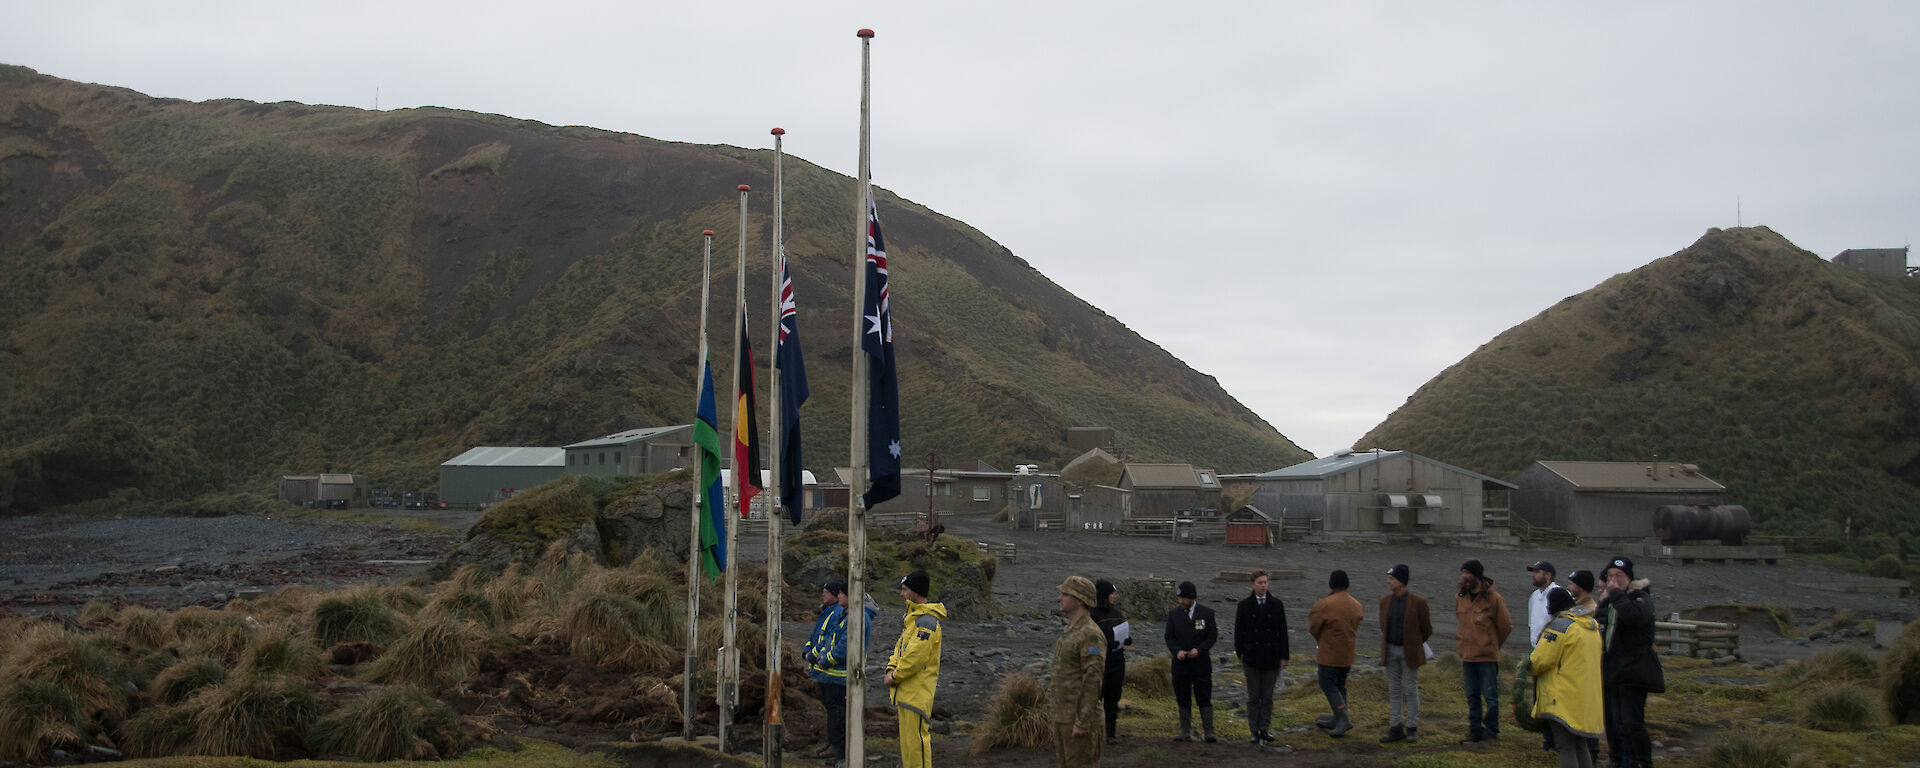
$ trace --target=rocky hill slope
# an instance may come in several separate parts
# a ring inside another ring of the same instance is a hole
[[[1423,386],[1356,446],[1405,448],[1507,478],[1536,460],[1672,460],[1693,463],[1729,486],[1729,501],[1751,507],[1762,530],[1791,535],[1819,535],[1868,553],[1890,550],[1920,531],[1920,280],[1873,277],[1820,259],[1765,227],[1711,230],[1688,248],[1570,297],[1495,338]]]
[[[636,426],[689,422],[696,371],[701,229],[717,230],[713,336],[718,380],[727,382],[738,183],[756,188],[747,235],[754,343],[765,360],[772,151],[679,143],[437,108],[385,111],[229,100],[191,103],[42,76],[25,67],[0,66],[0,422],[0,508],[36,509],[117,495],[122,500],[243,485],[264,491],[278,472],[365,472],[384,485],[431,486],[436,464],[474,445],[557,445]],[[982,233],[886,191],[876,193],[891,254],[905,440],[911,466],[930,448],[944,455],[1058,465],[1070,425],[1109,425],[1137,458],[1190,461],[1227,471],[1272,469],[1308,455],[1203,375],[1061,288]],[[803,417],[814,471],[846,463],[854,182],[791,156],[786,161],[787,230],[814,397]]]

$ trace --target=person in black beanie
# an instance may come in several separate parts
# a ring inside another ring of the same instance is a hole
[[[1657,611],[1650,595],[1650,581],[1635,578],[1633,561],[1623,556],[1614,558],[1602,569],[1596,616],[1603,641],[1602,674],[1609,759],[1616,768],[1652,768],[1652,742],[1645,725],[1646,696],[1665,691],[1663,670],[1654,648]]]
[[[1126,617],[1117,605],[1118,599],[1114,586],[1109,580],[1101,579],[1095,582],[1097,601],[1089,614],[1105,635],[1108,644],[1101,692],[1103,699],[1107,744],[1117,744],[1117,714],[1126,672],[1125,647],[1132,644],[1131,629]]]
[[[1171,670],[1174,691],[1179,710],[1180,733],[1174,740],[1180,742],[1193,741],[1190,706],[1197,702],[1201,717],[1205,741],[1215,743],[1211,699],[1211,651],[1217,640],[1217,624],[1214,610],[1197,603],[1197,590],[1191,581],[1179,584],[1177,595],[1179,605],[1170,611],[1166,621],[1165,642],[1172,655]]]

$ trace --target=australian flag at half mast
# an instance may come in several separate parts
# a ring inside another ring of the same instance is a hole
[[[783,247],[780,262],[781,273],[779,329],[774,362],[781,392],[781,410],[780,481],[781,501],[789,511],[791,522],[796,525],[800,524],[804,491],[799,408],[807,400],[809,393],[797,321],[797,309],[791,277]]]
[[[866,252],[866,282],[863,309],[864,327],[861,347],[869,357],[868,438],[870,486],[862,498],[863,505],[869,508],[899,495],[901,490],[901,450],[897,382],[890,306],[887,259],[873,198],[868,196],[868,232]]]

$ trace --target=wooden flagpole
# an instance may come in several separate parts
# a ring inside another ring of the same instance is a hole
[[[701,526],[705,488],[701,486],[700,458],[696,455],[693,469],[693,496],[686,583],[688,592],[687,615],[687,644],[683,667],[683,739],[690,742],[694,737],[694,722],[696,711],[696,691],[701,565]],[[703,230],[703,274],[699,323],[699,356],[695,382],[696,396],[695,412],[698,413],[700,393],[708,366],[707,320],[710,296],[712,230]]]
[[[782,186],[782,142],[785,131],[775,126],[771,131],[775,141],[774,200],[772,225],[770,334],[771,348],[769,413],[770,463],[768,487],[763,491],[768,498],[767,549],[767,608],[764,620],[767,634],[765,667],[767,674],[763,744],[763,767],[778,768],[781,764],[783,726],[781,710],[782,687],[781,670],[781,629],[783,574],[781,558],[781,536],[783,512],[781,508],[782,438],[781,378],[777,370],[782,319]]]
[[[857,232],[853,266],[855,275],[852,350],[852,396],[848,536],[849,556],[848,569],[849,609],[847,615],[848,679],[845,751],[847,766],[864,766],[864,723],[866,680],[866,626],[864,571],[866,552],[865,508],[861,499],[868,485],[867,420],[869,360],[862,350],[866,280],[866,254],[869,235],[868,202],[870,175],[870,43],[875,33],[870,29],[859,29],[857,35],[861,40],[861,83],[858,175],[856,209]]]
[[[728,750],[734,708],[738,703],[739,673],[739,656],[737,644],[738,602],[738,538],[739,520],[735,520],[733,511],[728,509],[727,558],[724,605],[725,628],[720,657],[719,725],[718,736],[722,753]],[[733,394],[728,406],[731,416],[733,441],[738,441],[741,416],[739,412],[741,368],[747,364],[738,334],[744,327],[746,287],[746,243],[750,186],[742,184],[737,187],[740,197],[739,243],[736,271],[736,311],[733,324],[735,331],[733,374]],[[751,470],[734,464],[731,474],[735,504],[741,499],[745,472]]]

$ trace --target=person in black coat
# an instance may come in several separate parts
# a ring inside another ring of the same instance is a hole
[[[1172,657],[1171,666],[1174,691],[1179,708],[1180,734],[1173,740],[1181,742],[1192,741],[1190,705],[1197,702],[1201,717],[1205,741],[1215,743],[1211,697],[1211,664],[1210,653],[1217,640],[1217,623],[1214,610],[1197,603],[1197,590],[1192,582],[1181,582],[1177,595],[1179,606],[1171,610],[1166,623],[1165,640]]]
[[[1635,580],[1632,560],[1617,556],[1601,571],[1604,582],[1595,612],[1603,642],[1602,676],[1609,759],[1618,768],[1652,768],[1651,740],[1645,725],[1645,707],[1648,694],[1665,692],[1664,673],[1654,648],[1656,612],[1648,580]]]
[[[1269,594],[1269,576],[1265,570],[1254,570],[1251,577],[1252,593],[1238,603],[1234,633],[1235,652],[1243,666],[1247,682],[1248,701],[1247,710],[1253,744],[1266,744],[1276,740],[1270,729],[1274,690],[1283,670],[1289,663],[1290,650],[1284,606],[1278,597]]]
[[[1125,646],[1132,644],[1130,623],[1118,606],[1114,585],[1105,579],[1095,581],[1097,602],[1090,610],[1090,615],[1105,636],[1108,643],[1102,688],[1107,744],[1117,744],[1117,716],[1126,674]]]

